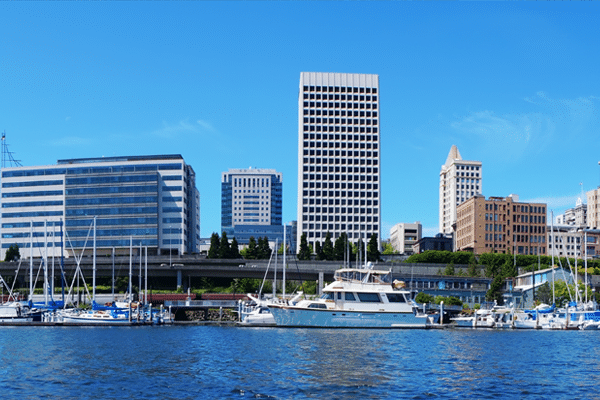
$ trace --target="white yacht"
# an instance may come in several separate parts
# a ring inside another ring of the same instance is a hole
[[[0,305],[0,324],[3,323],[17,324],[22,323],[28,323],[33,321],[33,318],[30,312],[30,308],[17,301],[16,301]]]
[[[251,302],[252,303],[243,303],[241,302],[238,310],[240,317],[240,323],[246,325],[254,325],[258,326],[275,325],[275,321],[271,312],[268,306],[269,303],[273,303],[272,298],[271,301],[259,298],[249,294],[247,295]]]
[[[423,328],[434,322],[433,316],[429,316],[419,313],[417,305],[411,297],[411,292],[405,289],[404,283],[400,281],[392,281],[391,271],[374,270],[369,268],[346,268],[335,271],[334,282],[326,286],[321,297],[313,300],[301,300],[294,305],[282,304],[268,304],[277,326],[299,327],[373,328]]]

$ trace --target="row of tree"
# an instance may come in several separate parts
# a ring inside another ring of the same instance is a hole
[[[298,256],[298,260],[310,260],[314,254],[316,260],[339,261],[355,261],[359,259],[364,261],[364,243],[361,238],[355,243],[350,243],[347,234],[343,232],[335,241],[335,245],[332,241],[330,232],[327,233],[322,246],[320,242],[315,242],[314,250],[312,244],[308,244],[306,233],[302,233],[299,247]],[[372,234],[367,245],[367,261],[378,261],[380,257],[377,234]]]
[[[238,243],[234,236],[230,244],[226,232],[223,232],[221,237],[216,233],[211,234],[211,245],[208,252],[208,258],[215,259],[238,259],[243,257],[245,259],[266,259],[270,258],[272,251],[271,246],[270,248],[268,237],[259,237],[257,241],[253,236],[249,238],[249,243],[247,247],[240,251]]]

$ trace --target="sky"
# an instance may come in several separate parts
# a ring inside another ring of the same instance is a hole
[[[201,237],[220,231],[220,174],[232,168],[268,168],[283,173],[283,222],[297,220],[298,85],[301,71],[379,74],[380,85],[381,185],[382,238],[389,238],[390,227],[401,222],[421,222],[425,237],[438,233],[439,174],[452,145],[456,145],[464,159],[483,162],[483,196],[503,197],[517,193],[522,201],[546,202],[554,216],[575,205],[578,196],[600,186],[600,23],[600,2],[523,2],[150,2],[0,2],[0,128],[13,155],[24,166],[56,164],[58,159],[132,155],[180,154],[195,170],[201,198]]]

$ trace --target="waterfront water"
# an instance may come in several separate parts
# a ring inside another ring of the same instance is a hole
[[[600,331],[579,331],[409,330],[344,330],[218,327],[214,326],[164,326],[160,327],[0,327],[0,384],[3,398],[154,399],[231,399],[254,398],[296,399],[309,398],[356,399],[507,398],[599,398],[600,377]]]

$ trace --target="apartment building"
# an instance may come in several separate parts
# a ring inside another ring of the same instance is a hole
[[[517,195],[511,195],[507,197],[491,197],[487,199],[483,196],[478,195],[467,200],[457,207],[457,216],[455,236],[456,244],[456,251],[471,251],[476,254],[489,253],[505,253],[529,255],[547,254],[546,243],[546,226],[547,222],[546,213],[546,203],[520,203]]]
[[[413,246],[422,238],[422,226],[419,221],[414,223],[399,223],[393,226],[390,230],[390,243],[394,250],[402,254],[414,254]]]

